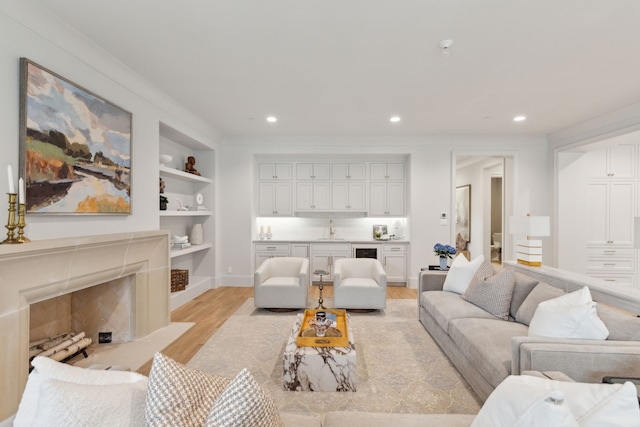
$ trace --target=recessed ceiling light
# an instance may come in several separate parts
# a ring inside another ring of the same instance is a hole
[[[525,118],[527,117],[520,115],[519,116],[515,116],[513,119],[513,121],[517,122],[521,122],[527,119]]]
[[[266,118],[267,122],[272,123],[278,122],[277,121],[278,119],[274,116],[269,116]]]
[[[390,118],[390,122],[395,123],[399,122],[402,119],[398,116],[393,116]]]

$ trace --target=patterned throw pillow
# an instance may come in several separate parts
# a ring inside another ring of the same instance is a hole
[[[504,320],[508,320],[511,302],[515,281],[514,270],[511,268],[505,268],[502,272],[488,278],[469,287],[461,297],[465,300],[475,305]]]
[[[283,427],[278,410],[269,392],[262,388],[255,380],[249,371],[245,368],[236,376],[215,403],[204,425],[206,427],[243,427],[247,426],[258,427]]]
[[[155,353],[150,374],[146,400],[145,415],[148,426],[202,426],[213,404],[230,382],[230,379],[213,374],[199,371],[183,365],[160,353]]]
[[[485,260],[479,266],[469,284],[469,287],[473,286],[478,283],[483,281],[495,274],[493,266],[490,262]]]

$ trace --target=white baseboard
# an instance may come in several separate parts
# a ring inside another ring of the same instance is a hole
[[[170,298],[170,310],[172,311],[195,298],[208,290],[212,288],[211,279],[210,277],[189,277],[189,283],[183,291],[172,292]]]

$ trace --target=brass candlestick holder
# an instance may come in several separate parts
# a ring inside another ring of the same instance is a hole
[[[24,230],[26,226],[25,219],[26,208],[26,204],[20,203],[18,206],[18,225],[17,223],[18,231],[18,237],[17,239],[19,243],[27,243],[31,241],[24,234]]]
[[[7,238],[1,244],[12,244],[21,243],[15,237],[14,231],[17,226],[16,221],[16,205],[17,193],[7,193],[9,196],[9,209],[8,221],[6,227],[8,231],[7,234]]]
[[[320,276],[319,289],[319,294],[318,305],[315,309],[325,309],[327,308],[323,306],[323,294],[322,296],[323,288],[323,275],[328,275],[329,273],[323,270],[317,270],[313,273]]]

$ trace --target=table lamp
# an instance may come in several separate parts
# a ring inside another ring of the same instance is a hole
[[[526,240],[516,240],[517,262],[524,265],[533,266],[542,266],[542,240],[531,239],[531,237],[544,237],[550,235],[550,218],[547,216],[532,216],[528,213],[527,216],[513,216],[509,217],[509,230],[510,234],[515,235],[526,236]]]

